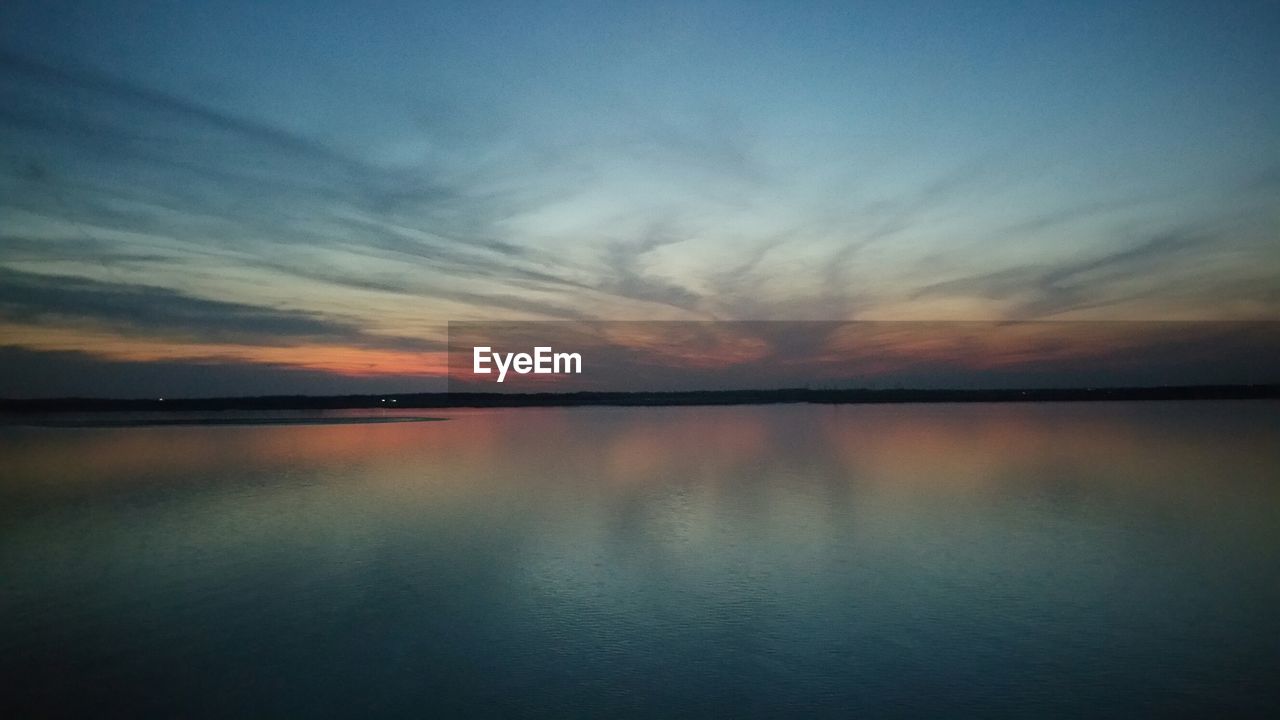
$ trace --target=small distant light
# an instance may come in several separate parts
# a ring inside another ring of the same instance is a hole
[[[388,401],[384,398],[380,400],[383,404],[384,403]]]
[[[165,398],[161,397],[157,399],[160,402],[164,402]]]

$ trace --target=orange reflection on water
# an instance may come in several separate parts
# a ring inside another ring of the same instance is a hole
[[[665,477],[689,478],[691,465],[703,476],[720,476],[743,464],[748,464],[761,454],[769,451],[771,440],[767,423],[756,412],[715,413],[711,422],[705,412],[689,411],[666,411],[659,422],[647,421],[641,412],[619,410],[615,413],[633,415],[634,422],[622,424],[615,433],[610,433],[603,438],[609,478],[625,483]]]
[[[522,496],[551,487],[648,491],[667,485],[697,484],[713,498],[718,487],[761,481],[761,492],[771,496],[792,484],[820,481],[826,492],[849,493],[856,487],[890,489],[904,493],[964,493],[1055,477],[1088,484],[1104,469],[1108,478],[1128,478],[1127,491],[1177,491],[1180,477],[1205,492],[1215,488],[1203,478],[1253,477],[1259,467],[1280,465],[1280,436],[1274,403],[1082,403],[644,408],[560,408],[431,412],[446,421],[374,424],[0,429],[0,445],[7,491],[72,492],[179,479],[226,481],[252,476],[323,476],[327,482],[352,483],[366,491],[406,493],[450,488],[456,492]],[[809,512],[828,513],[831,507],[815,505]],[[1215,428],[1211,443],[1205,440],[1206,428]]]

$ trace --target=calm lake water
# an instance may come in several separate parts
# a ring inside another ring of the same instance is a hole
[[[449,418],[440,423],[0,428],[0,712],[5,715],[282,716],[707,717],[1280,715],[1280,402],[1236,402],[535,409],[401,413]]]

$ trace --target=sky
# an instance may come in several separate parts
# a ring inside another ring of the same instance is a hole
[[[443,389],[447,323],[492,320],[1280,320],[1280,2],[759,2],[591,3],[75,2],[10,0],[0,5],[0,396],[128,396],[419,391]]]

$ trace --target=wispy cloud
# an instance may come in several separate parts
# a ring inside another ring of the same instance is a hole
[[[1044,319],[1074,311],[1113,304],[1121,300],[1132,300],[1140,296],[1117,297],[1117,286],[1132,283],[1134,279],[1150,278],[1193,259],[1199,252],[1216,245],[1221,239],[1209,232],[1181,229],[1154,235],[1138,244],[1075,261],[1051,264],[1017,266],[930,284],[918,290],[913,297],[950,296],[973,296],[1010,301],[1008,316],[1019,319]],[[1157,294],[1168,290],[1158,284],[1145,292]]]
[[[441,345],[423,339],[383,337],[369,334],[353,321],[336,319],[309,312],[260,306],[189,296],[168,289],[134,284],[112,283],[77,277],[35,274],[0,268],[0,318],[17,323],[57,323],[90,325],[127,333],[156,335],[172,339],[273,345],[306,342],[330,341],[382,348],[429,350]]]

